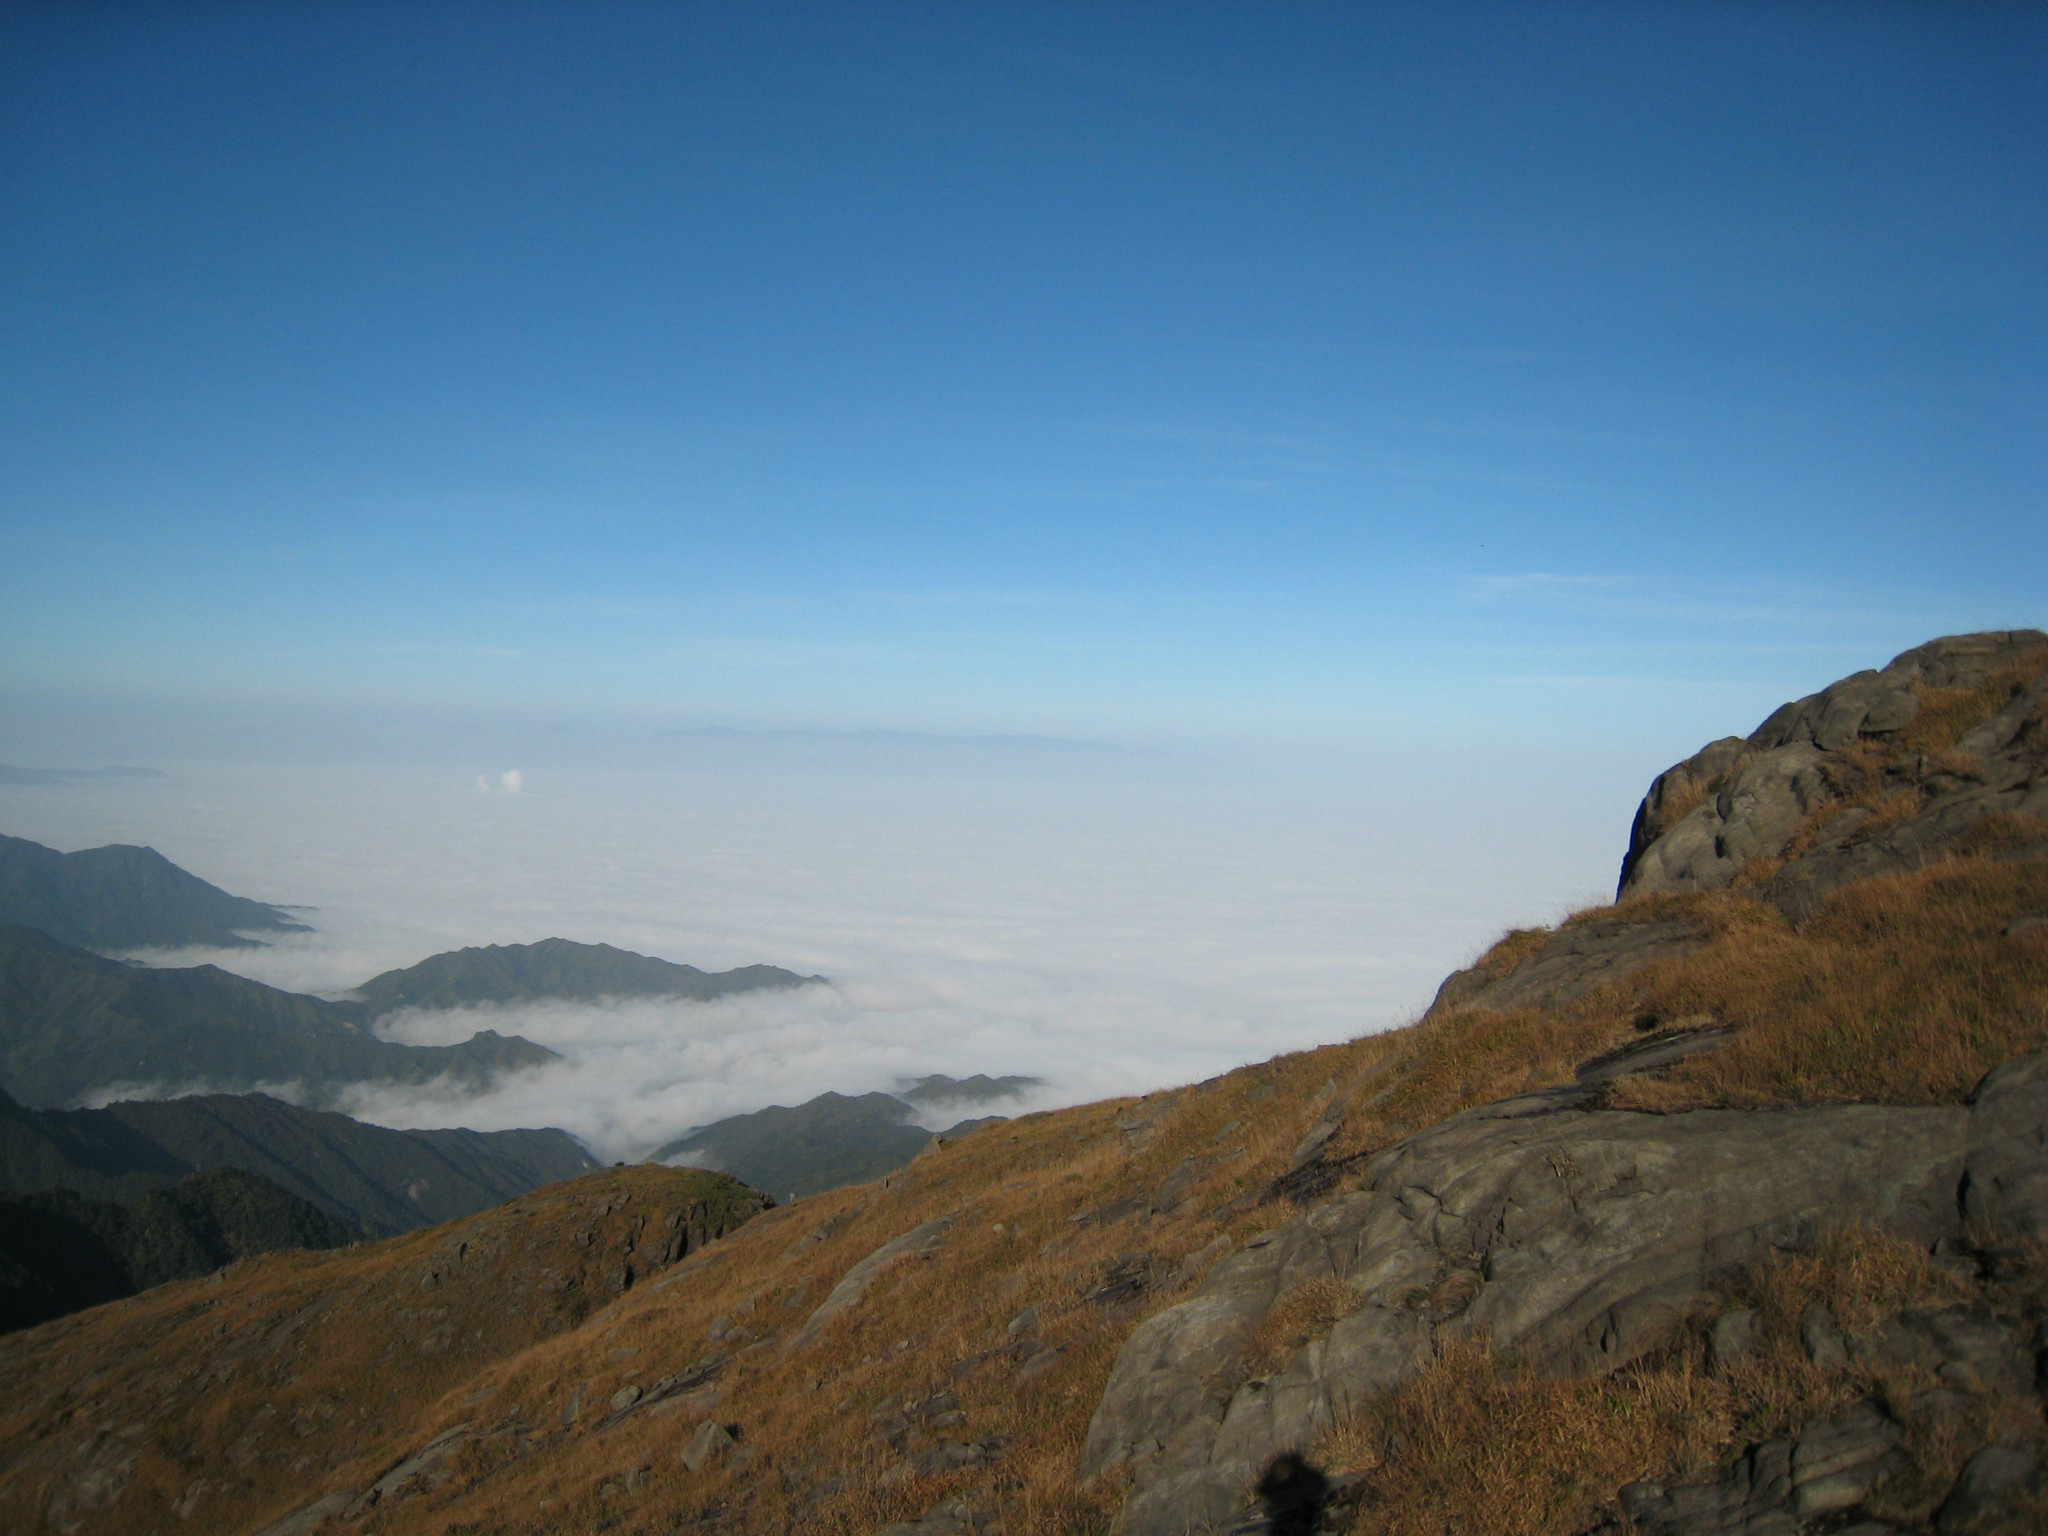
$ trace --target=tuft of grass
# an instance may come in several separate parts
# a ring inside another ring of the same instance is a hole
[[[1921,704],[1913,719],[1891,738],[1897,750],[1936,757],[1953,749],[1964,734],[1994,717],[2048,668],[2048,646],[2039,646],[2020,652],[1976,688],[1915,688]]]
[[[1550,937],[1550,930],[1543,928],[1518,928],[1508,930],[1485,951],[1474,965],[1490,979],[1498,979],[1540,953]]]
[[[1647,825],[1648,839],[1652,841],[1676,825],[1718,791],[1748,759],[1746,753],[1727,771],[1710,779],[1688,779],[1670,788],[1660,801]]]
[[[1420,1378],[1332,1427],[1308,1453],[1316,1465],[1353,1478],[1338,1526],[1381,1536],[1437,1536],[1449,1530],[1512,1536],[1569,1536],[1619,1518],[1615,1496],[1625,1484],[1648,1477],[1671,1484],[1711,1480],[1751,1444],[1787,1435],[1875,1394],[1906,1417],[1909,1470],[1884,1489],[1872,1510],[1916,1529],[1924,1525],[1972,1449],[1993,1437],[2039,1445],[2045,1437],[2038,1409],[2016,1398],[1987,1393],[1964,1423],[1921,1423],[1911,1411],[1911,1374],[1857,1367],[1835,1372],[1812,1364],[1801,1345],[1800,1324],[1808,1304],[1820,1302],[1852,1333],[1873,1328],[1908,1307],[1982,1301],[1981,1288],[1935,1266],[1921,1250],[1880,1232],[1858,1227],[1830,1234],[1813,1252],[1762,1263],[1733,1279],[1723,1305],[1750,1305],[1758,1311],[1756,1350],[1730,1368],[1706,1369],[1702,1335],[1721,1307],[1709,1305],[1681,1322],[1666,1347],[1607,1377],[1564,1379],[1495,1353],[1483,1337],[1450,1341]]]
[[[1309,1281],[1292,1291],[1270,1310],[1249,1339],[1244,1362],[1249,1375],[1262,1377],[1284,1366],[1303,1346],[1327,1333],[1333,1324],[1359,1307],[1360,1297],[1341,1281],[1328,1277]]]
[[[2018,913],[2048,910],[2048,863],[2004,864],[1980,857],[1954,859],[1921,871],[1872,878],[1832,893],[1802,930],[1757,928],[1646,972],[1639,981],[1645,1007],[1663,1016],[1708,1013],[1742,1028],[1731,1044],[1680,1063],[1663,1080],[1627,1079],[1613,1090],[1617,1106],[1666,1112],[1707,1106],[1756,1107],[1838,1101],[1920,1104],[1961,1102],[1990,1067],[2048,1044],[2048,946],[2005,935],[2004,927]]]

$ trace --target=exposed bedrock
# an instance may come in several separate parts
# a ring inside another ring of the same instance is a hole
[[[1946,637],[1905,652],[1880,671],[1863,671],[1777,710],[1747,738],[1723,737],[1657,777],[1637,812],[1619,881],[1619,895],[1725,887],[1754,859],[1778,857],[1804,831],[1810,838],[1760,892],[1800,916],[1828,891],[1862,876],[1918,867],[1952,849],[1987,818],[2005,811],[2048,816],[2048,732],[2042,727],[2048,672],[2035,676],[1988,719],[1963,733],[1951,754],[1931,759],[1898,739],[1938,690],[1983,688],[2036,656],[2048,663],[2048,634],[2022,630]],[[1910,814],[1894,819],[1856,802],[1901,793],[1916,798]],[[1850,760],[1858,748],[1874,749],[1882,764]],[[1843,809],[1831,820],[1822,817],[1838,801]]]
[[[1536,1093],[1468,1112],[1401,1142],[1369,1163],[1362,1187],[1309,1209],[1216,1264],[1194,1296],[1146,1321],[1124,1345],[1090,1426],[1079,1467],[1084,1478],[1127,1464],[1135,1481],[1125,1512],[1125,1536],[1172,1536],[1231,1514],[1261,1470],[1361,1403],[1409,1379],[1431,1358],[1438,1339],[1486,1329],[1497,1348],[1555,1370],[1610,1371],[1654,1347],[1718,1276],[1776,1252],[1809,1248],[1826,1230],[1860,1222],[1924,1244],[1994,1229],[2009,1239],[2048,1229],[2048,1055],[2035,1055],[1989,1073],[1968,1107],[1897,1108],[1855,1105],[1754,1112],[1711,1110],[1664,1116],[1564,1107],[1570,1098]],[[1250,1376],[1246,1358],[1258,1326],[1290,1295],[1320,1279],[1342,1285],[1350,1311],[1268,1376]]]

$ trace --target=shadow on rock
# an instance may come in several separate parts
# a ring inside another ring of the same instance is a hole
[[[1297,1453],[1289,1452],[1274,1459],[1255,1489],[1263,1511],[1263,1520],[1253,1528],[1269,1536],[1313,1536],[1333,1489],[1328,1476]]]

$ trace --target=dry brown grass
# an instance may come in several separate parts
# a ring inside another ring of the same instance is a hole
[[[1864,881],[1833,894],[1802,929],[1761,926],[1643,974],[1639,1007],[1666,1018],[1705,1012],[1742,1029],[1728,1047],[1687,1060],[1662,1081],[1628,1080],[1614,1092],[1617,1105],[1665,1111],[1711,1105],[1746,1107],[1851,1100],[1897,1104],[1959,1102],[1990,1067],[2048,1043],[2048,945],[2003,932],[2014,915],[2048,909],[2048,865],[1967,857],[1919,871]]]
[[[1800,1320],[1809,1303],[1821,1302],[1850,1330],[1869,1329],[1905,1307],[1981,1300],[1978,1287],[1934,1266],[1922,1251],[1879,1232],[1853,1230],[1834,1234],[1812,1253],[1755,1267],[1732,1283],[1724,1305],[1750,1305],[1758,1311],[1758,1347],[1730,1368],[1707,1370],[1702,1338],[1718,1307],[1699,1309],[1660,1351],[1609,1377],[1561,1379],[1493,1355],[1483,1339],[1449,1343],[1424,1376],[1329,1431],[1309,1454],[1330,1472],[1359,1477],[1345,1499],[1350,1527],[1384,1536],[1438,1536],[1450,1530],[1504,1536],[1571,1536],[1614,1514],[1618,1489],[1645,1476],[1672,1483],[1708,1480],[1751,1443],[1791,1434],[1870,1395],[1886,1397],[1908,1416],[1912,1468],[1883,1490],[1876,1512],[1919,1526],[1959,1472],[1965,1449],[1995,1435],[2038,1444],[2044,1439],[2038,1408],[2018,1399],[1990,1393],[1962,1426],[1914,1423],[1909,1398],[1920,1384],[1895,1371],[1822,1369],[1809,1361],[1800,1342]]]
[[[1659,803],[1646,828],[1649,839],[1653,840],[1676,825],[1721,788],[1748,759],[1745,753],[1730,769],[1709,779],[1689,778],[1669,789]]]
[[[92,1530],[172,1529],[171,1505],[202,1477],[218,1529],[252,1527],[337,1486],[361,1486],[439,1430],[469,1422],[481,1436],[447,1464],[445,1482],[374,1511],[379,1536],[465,1531],[797,1531],[860,1536],[956,1495],[1001,1511],[1009,1536],[1107,1531],[1122,1493],[1114,1479],[1075,1488],[1074,1458],[1119,1347],[1143,1318],[1186,1297],[1180,1266],[1286,1219],[1292,1207],[1268,1194],[1333,1094],[1349,1107],[1328,1155],[1341,1188],[1381,1149],[1464,1108],[1555,1082],[1651,1021],[1708,1015],[1741,1028],[1730,1047],[1612,1091],[1616,1102],[1651,1109],[1856,1098],[1906,1103],[1958,1100],[1990,1064],[2039,1046],[2048,1030],[2048,929],[2006,938],[2011,916],[2048,909],[2048,866],[1977,857],[1839,892],[1803,929],[1733,892],[1641,897],[1570,920],[1690,921],[1711,941],[1563,1009],[1451,1013],[1402,1030],[1275,1059],[1175,1092],[1024,1117],[929,1151],[900,1174],[772,1211],[558,1334],[517,1318],[458,1358],[390,1352],[373,1331],[243,1365],[211,1394],[179,1385],[208,1357],[214,1319],[271,1329],[303,1308],[386,1286],[414,1333],[436,1326],[418,1289],[397,1295],[452,1227],[334,1255],[283,1255],[239,1270],[208,1292],[175,1286],[0,1342],[0,1367],[45,1385],[0,1426],[0,1525],[34,1529],[56,1469],[45,1457],[82,1423],[146,1422],[151,1444],[126,1495]],[[1431,1504],[1476,1530],[1561,1530],[1617,1485],[1656,1467],[1706,1465],[1772,1401],[1783,1415],[1819,1411],[1827,1394],[1788,1364],[1752,1383],[1703,1375],[1690,1333],[1653,1360],[1604,1382],[1546,1383],[1480,1353],[1452,1354],[1420,1384],[1344,1429],[1346,1466],[1365,1470],[1389,1531]],[[1895,1297],[1930,1281],[1842,1251],[1809,1274],[1795,1264],[1755,1280],[1753,1304],[1789,1317],[1802,1288],[1820,1287],[1846,1318],[1864,1295]],[[786,1347],[804,1318],[854,1264],[902,1231],[949,1213],[953,1224],[933,1256],[899,1263],[807,1347]],[[716,1403],[609,1419],[611,1394],[721,1357]],[[1278,1366],[1348,1300],[1305,1287],[1270,1319],[1256,1364]],[[883,1481],[940,1437],[1001,1445],[993,1462]],[[690,1474],[678,1454],[704,1416],[734,1427],[741,1453]],[[877,1411],[944,1392],[958,1399],[959,1425],[877,1422]],[[1536,952],[1546,935],[1523,929],[1494,946],[1496,963]],[[521,1240],[551,1253],[572,1235],[541,1226]],[[552,1206],[537,1196],[507,1209],[539,1219]],[[707,1335],[721,1315],[742,1330],[714,1344]],[[1013,1338],[1007,1324],[1034,1306],[1038,1321]],[[592,1179],[668,1178],[659,1170],[625,1170]]]
[[[1264,1375],[1281,1366],[1310,1341],[1324,1335],[1336,1321],[1358,1308],[1360,1297],[1347,1286],[1333,1278],[1323,1278],[1299,1286],[1274,1306],[1254,1331],[1246,1349],[1245,1368],[1248,1376]]]
[[[2018,654],[1977,688],[1916,689],[1921,704],[1913,719],[1891,738],[1897,751],[1918,752],[1934,757],[1952,750],[1963,735],[1993,717],[2039,676],[2048,671],[2048,646],[2037,646]]]
[[[333,1252],[285,1252],[243,1262],[215,1277],[173,1284],[0,1339],[0,1377],[12,1388],[0,1410],[0,1529],[32,1531],[90,1431],[136,1426],[140,1437],[114,1529],[145,1530],[190,1519],[219,1531],[252,1527],[300,1496],[310,1481],[360,1479],[396,1445],[410,1444],[443,1396],[460,1398],[480,1369],[576,1326],[610,1298],[637,1240],[673,1212],[728,1203],[731,1181],[701,1172],[642,1168],[598,1172],[443,1226]]]
[[[1549,937],[1549,930],[1541,928],[1519,928],[1508,930],[1481,955],[1474,967],[1490,978],[1497,978],[1505,975],[1541,951]]]

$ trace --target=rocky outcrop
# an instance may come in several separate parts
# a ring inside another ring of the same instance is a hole
[[[834,1317],[858,1303],[875,1277],[896,1263],[913,1258],[927,1257],[938,1249],[955,1215],[949,1214],[924,1223],[887,1242],[849,1270],[791,1338],[785,1349],[796,1350],[810,1343]]]
[[[1761,893],[1797,916],[1849,879],[1922,865],[1957,846],[1988,818],[2003,812],[2048,816],[2048,634],[2025,630],[1947,637],[1905,652],[1880,671],[1864,671],[1777,710],[1747,738],[1724,737],[1657,777],[1636,814],[1617,894],[1725,888],[1754,860],[1778,858],[1804,833],[1807,839],[1787,865],[1769,878]],[[1929,705],[2010,679],[2014,690],[1990,718],[1961,733],[1950,751],[1934,757],[1905,745],[1902,735]],[[1907,814],[1883,815],[1872,802],[1882,798]],[[1831,821],[1823,817],[1838,802],[1843,808]]]
[[[1261,1471],[1358,1405],[1412,1377],[1443,1337],[1484,1331],[1500,1349],[1557,1370],[1609,1371],[1660,1343],[1716,1278],[1778,1252],[1809,1247],[1832,1227],[1866,1222],[1925,1245],[1994,1230],[2011,1240],[2048,1230],[2048,1059],[2037,1055],[1990,1073],[1968,1107],[1895,1108],[1855,1104],[1763,1112],[1708,1110],[1661,1116],[1586,1108],[1583,1089],[1529,1094],[1465,1113],[1397,1144],[1368,1165],[1362,1187],[1312,1208],[1218,1262],[1192,1298],[1147,1320],[1125,1344],[1090,1425],[1079,1468],[1084,1478],[1126,1465],[1134,1476],[1125,1536],[1170,1536],[1230,1514]],[[1315,1281],[1336,1282],[1350,1299],[1345,1314],[1270,1375],[1249,1375],[1245,1362],[1257,1329],[1284,1299]]]

